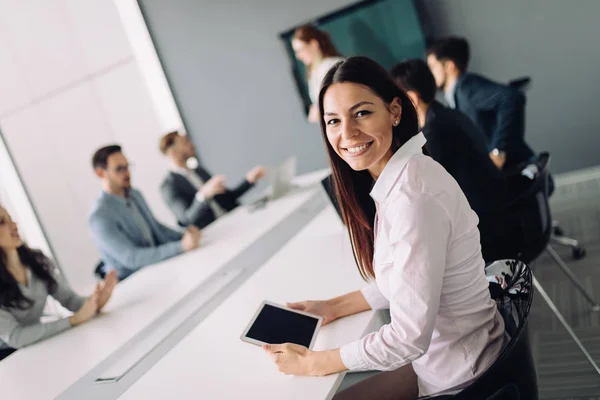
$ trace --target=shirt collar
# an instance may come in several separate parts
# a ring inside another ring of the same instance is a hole
[[[398,149],[386,165],[371,191],[370,195],[376,202],[380,203],[384,201],[397,181],[404,167],[412,156],[416,154],[422,154],[422,148],[425,144],[426,140],[422,132],[419,132]]]
[[[127,198],[125,197],[114,195],[105,191],[103,191],[103,196],[105,196],[112,199],[122,205],[126,205],[128,204],[128,200],[131,196],[130,194]]]
[[[189,174],[190,172],[190,170],[189,169],[180,167],[175,164],[176,163],[171,162],[169,167],[172,172],[180,174],[185,176]]]
[[[456,106],[455,96],[456,88],[458,80],[456,80],[444,93],[444,97],[450,108],[454,109]]]

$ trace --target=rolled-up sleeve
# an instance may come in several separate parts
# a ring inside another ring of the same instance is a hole
[[[442,283],[446,265],[446,256],[451,229],[451,218],[436,198],[431,195],[422,193],[409,200],[404,199],[390,225],[394,231],[388,233],[393,252],[393,266],[383,270],[381,276],[376,276],[379,284],[389,285],[389,300],[391,323],[383,326],[379,331],[371,333],[359,340],[343,346],[340,351],[342,361],[349,370],[394,370],[421,357],[429,348],[440,302]],[[381,300],[371,288],[362,293],[370,304],[381,305]]]

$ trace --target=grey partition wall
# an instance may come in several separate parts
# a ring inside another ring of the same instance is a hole
[[[143,14],[186,127],[198,148],[202,162],[213,172],[224,173],[232,184],[249,168],[257,163],[273,165],[292,155],[297,155],[299,173],[326,167],[328,162],[318,125],[308,123],[290,71],[290,64],[280,34],[291,27],[348,5],[348,0],[281,0],[184,1],[138,0]]]

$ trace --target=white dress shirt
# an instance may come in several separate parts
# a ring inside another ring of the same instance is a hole
[[[178,173],[187,179],[198,191],[196,194],[195,200],[199,202],[204,202],[206,201],[213,212],[216,220],[227,213],[214,199],[207,199],[199,190],[205,183],[201,177],[194,171],[190,169],[173,166],[172,171]]]
[[[344,58],[335,56],[333,57],[327,57],[321,60],[319,64],[310,75],[308,83],[309,94],[312,104],[319,106],[318,105],[318,99],[320,87],[323,79],[329,70],[338,62],[344,60]]]
[[[394,154],[375,183],[371,195],[376,205],[374,256],[375,281],[361,291],[372,309],[390,308],[391,323],[357,341],[343,346],[340,351],[341,359],[349,370],[393,370],[411,363],[418,378],[420,397],[463,387],[486,370],[497,358],[505,343],[504,323],[489,293],[480,246],[477,217],[455,180],[435,161],[420,152],[425,140],[421,133],[411,139]]]
[[[453,109],[456,109],[456,102],[455,98],[456,88],[457,81],[456,81],[445,91],[444,92],[444,97],[449,107]]]

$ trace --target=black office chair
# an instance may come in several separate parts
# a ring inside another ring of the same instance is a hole
[[[570,248],[572,253],[572,257],[577,260],[584,258],[587,254],[586,249],[582,246],[578,240],[565,236],[565,232],[560,226],[559,222],[552,220],[552,228],[550,240],[552,243],[564,246]],[[531,78],[526,76],[509,81],[508,85],[524,92],[528,89],[531,83]],[[549,251],[551,257],[559,264],[563,262],[553,249]]]
[[[525,168],[526,172],[508,178],[511,188],[519,193],[509,208],[509,215],[520,223],[519,232],[514,238],[520,243],[519,253],[516,258],[530,265],[545,251],[549,253],[583,297],[590,303],[593,311],[600,311],[600,306],[551,247],[550,242],[553,228],[551,214],[548,201],[548,166],[550,158],[549,153],[541,153]],[[599,375],[600,369],[594,360],[538,281],[532,276],[534,286]]]
[[[522,262],[515,260],[500,260],[486,266],[486,274],[494,279],[498,271],[503,269],[511,273],[502,275],[500,280],[504,282],[504,287],[495,282],[490,283],[490,292],[495,301],[505,323],[505,330],[511,338],[497,360],[473,383],[455,395],[430,396],[419,399],[442,400],[517,400],[521,399],[538,400],[537,377],[527,330],[529,314],[533,297],[531,270]]]
[[[104,265],[105,265],[103,261],[100,261],[96,266],[94,270],[94,274],[98,279],[103,280],[104,280],[106,273],[105,275],[104,269]]]
[[[505,386],[499,390],[486,400],[518,400],[522,399],[519,393],[517,386],[513,384],[508,384],[510,385]]]
[[[0,361],[6,358],[16,351],[16,349],[9,348],[7,349],[0,349]]]

